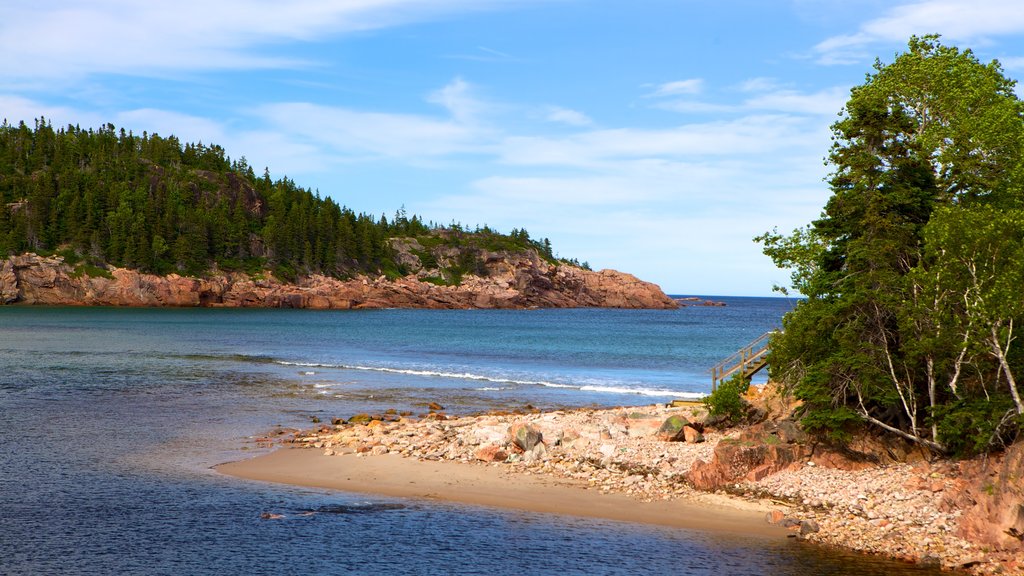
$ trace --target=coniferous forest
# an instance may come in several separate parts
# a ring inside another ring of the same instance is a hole
[[[214,270],[254,272],[269,269],[284,280],[315,273],[344,278],[365,272],[396,277],[405,273],[392,257],[389,237],[413,237],[493,249],[519,250],[536,249],[543,257],[554,260],[549,241],[533,241],[523,229],[504,236],[486,227],[468,231],[456,223],[442,228],[399,209],[390,219],[357,212],[300,186],[286,177],[274,180],[266,169],[258,176],[243,157],[233,161],[221,146],[180,142],[176,137],[145,133],[139,136],[109,124],[94,130],[71,126],[56,129],[43,118],[33,126],[2,124],[0,133],[0,257],[31,251],[42,254],[58,252],[69,258],[86,260],[97,268],[107,264],[158,274],[177,273],[199,275]]]
[[[937,36],[912,37],[907,50],[886,66],[880,62],[864,84],[854,88],[841,118],[833,125],[833,145],[829,155],[832,194],[818,219],[786,236],[773,231],[757,238],[779,266],[792,270],[793,285],[805,298],[784,320],[784,329],[772,338],[771,375],[803,401],[803,425],[841,440],[854,429],[864,426],[903,437],[941,453],[966,455],[997,450],[1016,440],[1024,427],[1024,401],[1020,390],[1024,359],[1019,333],[1024,325],[1024,106],[998,62],[981,63],[972,52],[942,45]]]

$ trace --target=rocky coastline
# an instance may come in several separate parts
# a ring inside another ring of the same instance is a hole
[[[959,462],[932,458],[874,440],[839,451],[817,443],[803,433],[773,395],[762,390],[762,398],[750,398],[766,416],[757,424],[740,427],[717,426],[701,405],[690,403],[609,409],[580,409],[525,413],[495,413],[458,417],[445,415],[439,405],[417,417],[392,411],[376,415],[358,415],[288,437],[287,443],[324,452],[325,456],[348,458],[376,457],[391,454],[421,460],[499,466],[509,474],[549,477],[556,481],[571,481],[602,494],[623,494],[644,502],[686,499],[720,507],[725,499],[762,507],[767,522],[790,529],[793,538],[916,563],[980,574],[1024,574],[1024,547],[1020,538],[1024,493],[1019,479],[1024,475],[1024,444],[1017,444],[1001,456]],[[279,441],[271,435],[255,439],[264,447]]]
[[[98,274],[80,266],[72,266],[59,256],[45,257],[30,253],[0,260],[0,304],[91,306],[305,308],[312,309],[421,308],[435,309],[554,308],[591,307],[672,309],[680,306],[657,286],[625,273],[612,270],[592,271],[564,264],[550,264],[532,253],[495,253],[485,255],[485,275],[466,275],[458,285],[439,285],[422,279],[414,274],[396,279],[360,276],[345,280],[316,275],[301,278],[295,283],[282,282],[268,273],[254,276],[240,273],[213,273],[201,278],[172,275],[158,276],[129,269],[108,267]]]

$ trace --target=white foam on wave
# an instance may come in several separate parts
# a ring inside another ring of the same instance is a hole
[[[574,390],[606,394],[637,395],[655,397],[668,397],[690,399],[701,399],[707,394],[667,389],[587,384],[568,384],[537,380],[525,380],[488,376],[466,372],[454,372],[395,368],[374,366],[278,361],[281,365],[352,370],[428,377],[458,379],[519,386],[539,386],[551,388]],[[479,391],[499,391],[507,388],[486,386],[475,389]]]

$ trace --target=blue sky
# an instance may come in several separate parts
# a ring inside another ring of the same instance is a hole
[[[393,214],[400,206],[429,220],[528,230],[534,238],[549,237],[557,253],[603,268],[616,268],[660,284],[669,294],[770,295],[773,284],[786,284],[788,273],[776,269],[751,238],[773,227],[788,231],[817,217],[828,196],[823,161],[830,143],[829,129],[853,85],[862,83],[876,57],[889,62],[912,34],[941,33],[946,43],[973,49],[983,61],[998,58],[1012,79],[1024,74],[1024,11],[1017,0],[924,0],[912,2],[837,0],[744,1],[636,0],[322,0],[271,1],[8,0],[0,17],[0,115],[12,123],[45,115],[54,125],[115,126],[223,145],[234,159],[243,156],[260,172],[265,166],[360,212]]]

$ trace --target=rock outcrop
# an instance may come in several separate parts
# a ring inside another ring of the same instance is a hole
[[[947,496],[946,507],[951,510],[965,510],[960,522],[960,535],[966,539],[979,543],[996,550],[1010,550],[1024,553],[1024,443],[1018,443],[1008,448],[1005,453],[959,463],[960,480],[958,484],[959,490]]]
[[[316,275],[306,277],[293,284],[280,282],[268,273],[260,276],[232,273],[217,273],[200,279],[176,275],[158,276],[120,268],[111,268],[101,275],[89,276],[87,268],[70,266],[60,257],[43,257],[31,253],[0,260],[0,304],[203,307],[273,307],[323,309],[388,308],[426,308],[449,309],[483,308],[579,307],[645,308],[672,309],[678,306],[655,285],[614,270],[595,272],[566,265],[552,265],[538,258],[534,253],[516,254],[502,253],[488,254],[481,275],[466,275],[458,285],[446,286],[425,281],[413,274],[396,280],[362,277],[345,280]]]

